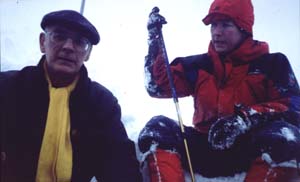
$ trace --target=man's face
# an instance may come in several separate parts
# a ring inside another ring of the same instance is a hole
[[[40,38],[40,46],[41,52],[45,54],[46,58],[46,65],[49,73],[53,73],[59,75],[63,75],[68,76],[77,75],[80,69],[84,62],[88,60],[92,47],[89,41],[78,33],[69,29],[57,26],[50,26],[46,28],[45,33],[41,33]]]
[[[221,54],[226,54],[237,48],[241,43],[244,39],[244,35],[234,23],[233,21],[229,20],[216,20],[211,23],[211,29],[212,43],[216,51],[217,52]]]

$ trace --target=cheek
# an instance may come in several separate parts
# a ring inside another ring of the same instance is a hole
[[[55,47],[48,43],[49,44],[45,43],[43,47],[44,47],[43,50],[44,48],[44,53],[50,54],[48,53],[52,54],[54,52],[55,48]]]
[[[44,45],[40,45],[40,49],[42,53],[43,53],[47,52],[45,50],[45,46]]]
[[[243,39],[239,36],[237,36],[233,37],[232,45],[233,43],[233,45],[231,46],[236,47],[239,45],[240,45],[240,44],[242,40]]]
[[[78,60],[77,64],[80,68],[82,66],[87,59],[87,55],[83,55],[81,56],[77,56],[77,60]]]
[[[231,30],[233,31],[229,31],[228,34],[228,38],[232,45],[232,46],[236,46],[241,42],[242,38],[242,34],[237,30]]]
[[[239,37],[233,32],[228,32],[227,37],[226,35],[227,42],[229,46],[234,47],[239,41]]]

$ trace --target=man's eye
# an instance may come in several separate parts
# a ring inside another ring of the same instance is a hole
[[[223,23],[222,26],[225,27],[231,27],[234,26],[230,23]]]
[[[75,39],[75,42],[77,45],[84,46],[88,43],[83,39]]]
[[[54,34],[53,37],[54,40],[57,41],[64,41],[68,38],[64,35],[62,34]]]

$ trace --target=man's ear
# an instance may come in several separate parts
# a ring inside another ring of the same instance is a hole
[[[40,33],[39,39],[40,47],[40,51],[43,53],[45,53],[45,33],[41,32],[43,33]]]

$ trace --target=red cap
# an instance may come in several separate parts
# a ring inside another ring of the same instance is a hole
[[[254,13],[253,6],[251,0],[214,0],[210,7],[208,15],[202,20],[204,24],[208,25],[216,18],[218,18],[223,15],[225,18],[229,18],[233,20],[237,26],[238,26],[243,29],[247,32],[251,34],[252,34],[252,29],[254,22]]]

